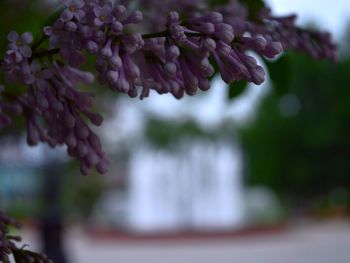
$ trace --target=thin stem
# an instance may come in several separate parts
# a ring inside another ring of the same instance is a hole
[[[204,35],[202,33],[190,32],[185,32],[185,35],[189,37],[199,37]]]
[[[33,59],[45,57],[54,55],[59,53],[60,49],[59,48],[55,48],[55,49],[41,51],[39,52],[34,52],[31,58],[29,59],[33,60]],[[168,30],[164,30],[166,31],[156,32],[157,33],[143,34],[142,37],[143,39],[147,39],[156,38],[165,37],[169,36],[169,32]],[[45,36],[43,36],[38,42],[34,44],[32,48],[34,50],[33,51],[38,47],[45,41],[47,37]],[[189,32],[185,32],[186,36],[191,37],[198,37],[203,35],[201,33]],[[5,61],[2,59],[0,59],[0,64],[1,64]]]
[[[32,49],[34,52],[47,38],[47,36],[43,34],[42,34],[41,38],[35,43],[33,44]]]
[[[142,35],[142,38],[145,39],[157,38],[161,37],[165,37],[169,36],[169,31],[167,30],[159,32],[155,33],[147,34]],[[186,36],[191,37],[198,37],[203,35],[204,34],[193,32],[185,32]]]
[[[60,49],[58,48],[54,48],[56,49],[46,50],[39,52],[33,53],[32,57],[30,58],[33,59],[45,57],[51,56],[59,53]]]
[[[163,31],[155,33],[146,34],[142,35],[142,38],[145,39],[157,38],[161,37],[165,37],[169,35],[169,31],[168,30],[164,30],[166,31]]]

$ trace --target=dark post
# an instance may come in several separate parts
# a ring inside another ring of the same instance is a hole
[[[68,263],[64,251],[64,243],[63,239],[64,231],[64,226],[63,213],[60,200],[62,181],[62,176],[60,166],[58,162],[50,161],[52,162],[47,163],[43,169],[43,213],[40,222],[40,232],[42,243],[42,251],[51,259],[56,263]]]

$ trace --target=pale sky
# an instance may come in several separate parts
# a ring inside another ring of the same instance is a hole
[[[346,24],[350,22],[350,0],[288,0],[266,0],[270,5],[276,14],[285,14],[294,13],[298,14],[300,23],[304,24],[310,21],[315,21],[319,23],[323,29],[329,31],[338,38],[341,36],[345,28]]]

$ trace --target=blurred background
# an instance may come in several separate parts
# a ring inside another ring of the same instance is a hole
[[[141,101],[112,93],[105,88],[98,88],[97,108],[104,113],[105,122],[99,132],[102,142],[112,161],[109,174],[83,177],[79,174],[78,164],[67,158],[64,149],[52,150],[43,145],[33,148],[26,146],[21,120],[0,133],[0,207],[23,222],[23,234],[26,242],[35,250],[56,255],[56,262],[156,262],[270,262],[347,263],[350,259],[350,138],[350,32],[350,2],[343,0],[318,2],[300,1],[269,0],[269,3],[276,14],[298,13],[300,24],[330,30],[339,45],[340,61],[336,65],[326,61],[315,61],[305,56],[287,52],[275,63],[262,61],[270,77],[261,87],[239,83],[229,89],[219,78],[214,78],[211,91],[178,101],[171,97],[154,94],[148,99]],[[0,5],[0,49],[3,54],[6,46],[6,35],[13,29],[19,32],[32,31],[39,37],[42,25],[50,23],[47,14],[57,11],[57,1],[35,0],[31,1],[1,0]]]

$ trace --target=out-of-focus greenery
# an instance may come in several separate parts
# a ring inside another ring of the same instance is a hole
[[[145,134],[147,139],[155,146],[161,147],[165,148],[175,146],[177,145],[185,139],[203,138],[204,139],[214,141],[217,139],[221,139],[225,138],[229,141],[236,134],[235,130],[235,126],[230,122],[223,122],[220,127],[216,128],[212,130],[205,129],[199,125],[194,121],[189,119],[181,121],[168,121],[154,118],[151,118],[147,121],[146,132]]]
[[[95,173],[87,177],[82,178],[77,172],[77,167],[72,167],[76,164],[72,163],[70,167],[66,167],[66,171],[63,176],[61,191],[60,195],[62,204],[65,214],[71,217],[82,219],[86,219],[91,213],[97,201],[103,193],[104,186],[103,179],[100,175],[96,174]],[[72,176],[73,172],[74,173],[79,176]]]
[[[49,24],[49,19],[56,7],[50,1],[36,0],[25,1],[21,0],[0,0],[0,58],[2,58],[6,50],[7,44],[8,46],[7,36],[11,31],[15,31],[21,34],[28,31],[32,32],[34,37],[34,41],[36,41],[42,36],[42,27]],[[25,127],[23,118],[13,118],[13,125],[3,129],[1,129],[0,136],[14,135],[19,136]],[[16,94],[20,94],[25,91],[25,87],[16,83],[12,83],[11,88],[7,89],[7,93]],[[0,70],[0,84],[5,84],[4,77]]]
[[[0,3],[0,50],[2,55],[6,49],[7,43],[7,36],[10,31],[14,30],[20,33],[24,32],[29,31],[33,33],[35,38],[39,38],[42,32],[42,28],[46,23],[51,15],[54,11],[53,5],[49,3],[51,1],[35,0],[26,1],[20,0],[2,0]]]
[[[269,68],[274,86],[271,92],[264,100],[257,113],[257,117],[254,123],[240,132],[247,162],[246,167],[247,183],[255,185],[269,185],[282,196],[294,200],[311,200],[330,195],[337,189],[342,189],[343,197],[341,202],[345,203],[349,200],[350,180],[350,136],[350,91],[349,87],[350,79],[350,59],[346,58],[336,64],[323,61],[315,61],[304,56],[290,53]]]

